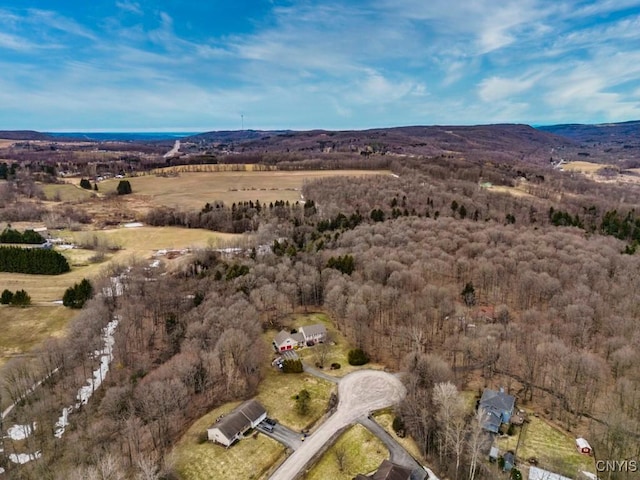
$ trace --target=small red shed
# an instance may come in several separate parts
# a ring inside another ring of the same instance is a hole
[[[577,448],[580,453],[590,455],[592,452],[592,448],[588,442],[583,438],[577,438],[576,441],[576,446]]]

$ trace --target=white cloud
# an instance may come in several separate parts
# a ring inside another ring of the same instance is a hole
[[[13,35],[5,33],[0,32],[0,48],[9,50],[22,51],[28,51],[38,47],[33,43],[23,38]]]
[[[139,3],[128,0],[121,1],[116,1],[116,7],[123,11],[134,14],[138,15],[142,15],[143,11]]]
[[[480,84],[478,93],[482,101],[487,102],[493,102],[509,98],[530,90],[536,82],[536,78],[532,76],[527,76],[515,79],[494,76],[484,79]]]

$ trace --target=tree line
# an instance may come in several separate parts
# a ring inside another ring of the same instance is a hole
[[[0,243],[32,244],[40,244],[45,242],[45,240],[40,233],[36,232],[32,229],[28,229],[23,232],[7,227],[0,234]]]
[[[70,271],[69,265],[65,257],[61,254],[53,250],[38,248],[0,247],[0,271],[6,272],[49,275],[56,275]]]

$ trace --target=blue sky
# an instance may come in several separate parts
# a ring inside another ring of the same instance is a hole
[[[599,123],[640,119],[640,0],[569,1],[565,0],[378,0],[295,1],[275,0],[91,0],[33,0],[29,2],[4,0],[0,7],[0,129],[33,129],[46,131],[199,131],[242,128],[263,129],[356,129],[402,125],[516,123],[541,124],[566,123]]]

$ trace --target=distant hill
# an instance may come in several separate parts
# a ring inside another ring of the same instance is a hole
[[[640,121],[628,121],[630,122],[599,124],[592,125],[586,124],[564,124],[538,127],[539,130],[572,139],[578,142],[585,143],[620,141],[634,140],[640,138]]]
[[[0,139],[13,140],[35,140],[52,141],[56,139],[51,135],[35,131],[25,130],[21,131],[0,131]]]
[[[295,152],[305,153],[326,152],[384,153],[402,155],[425,155],[429,156],[448,155],[481,158],[490,157],[496,160],[521,160],[548,161],[551,148],[570,147],[575,145],[573,141],[526,125],[512,124],[495,125],[463,126],[414,126],[361,130],[339,131],[316,130],[306,131],[240,131],[210,132],[182,139],[186,142],[221,144],[233,144],[234,150],[246,153]]]
[[[214,131],[202,133],[183,138],[184,141],[199,143],[197,142],[221,143],[240,142],[259,139],[276,135],[286,134],[290,132],[289,130],[266,131],[256,130],[243,130],[231,131],[228,130],[224,131]]]

